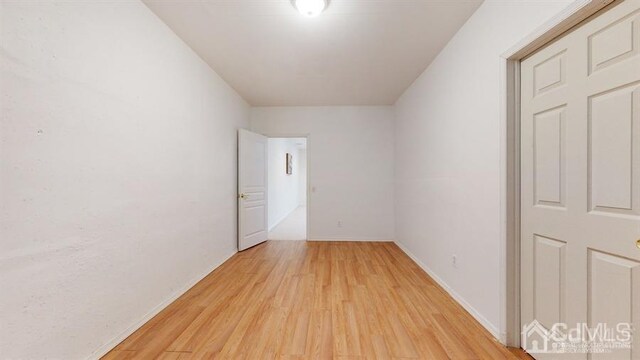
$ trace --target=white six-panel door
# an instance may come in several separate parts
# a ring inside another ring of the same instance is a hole
[[[238,247],[240,251],[244,250],[267,240],[268,229],[267,220],[267,137],[240,128],[238,136],[238,222]]]
[[[640,359],[640,250],[636,240],[640,238],[640,0],[626,0],[567,34],[523,61],[521,65],[521,317],[523,326],[536,319],[547,329],[555,323],[565,323],[570,327],[582,322],[593,326],[599,323],[631,323],[637,330],[633,336],[635,347],[604,354],[545,355],[532,354],[537,358]]]

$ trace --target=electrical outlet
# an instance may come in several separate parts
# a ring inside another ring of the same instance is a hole
[[[452,264],[454,268],[457,268],[457,255],[454,254],[452,257]]]
[[[342,226],[342,222],[340,219],[337,223],[337,226],[341,228]]]

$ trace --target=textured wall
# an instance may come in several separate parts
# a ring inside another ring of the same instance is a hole
[[[20,359],[82,359],[109,347],[211,269],[236,251],[236,128],[248,125],[248,105],[139,1],[66,2],[18,2],[1,2],[0,108],[0,357]]]

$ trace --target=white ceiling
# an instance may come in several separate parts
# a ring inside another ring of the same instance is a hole
[[[391,105],[423,71],[455,33],[482,2],[481,0],[332,0],[323,14],[315,18],[305,18],[295,10],[289,0],[144,0],[146,4],[188,44],[226,81],[247,101],[254,106],[351,105]]]

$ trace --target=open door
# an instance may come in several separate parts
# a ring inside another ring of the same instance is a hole
[[[244,250],[267,240],[268,229],[267,222],[267,137],[240,128],[239,133],[238,170],[238,247],[240,251]]]

